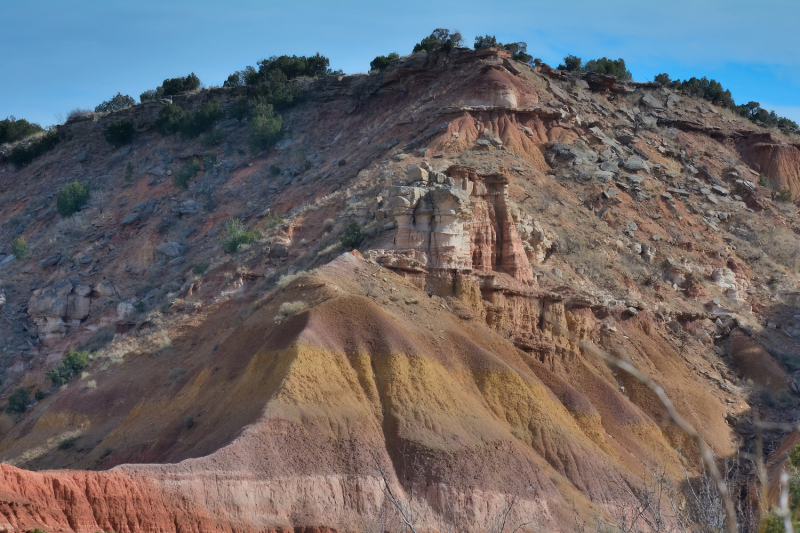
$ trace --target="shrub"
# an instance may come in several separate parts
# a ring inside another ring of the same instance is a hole
[[[495,36],[486,35],[482,37],[477,35],[475,38],[474,49],[479,50],[477,49],[487,48],[495,46],[500,46],[504,49],[510,51],[512,59],[526,63],[530,63],[533,59],[531,55],[527,54],[527,44],[524,42],[516,42],[503,45],[504,44],[498,42]]]
[[[54,386],[60,386],[67,383],[88,365],[89,351],[77,351],[70,349],[66,356],[62,360],[59,366],[46,372],[46,375],[51,381]]]
[[[281,276],[276,283],[276,286],[280,289],[286,288],[290,284],[295,280],[311,272],[302,271],[298,271],[298,272],[286,274]]]
[[[517,42],[504,45],[503,44],[503,48],[511,52],[512,59],[528,64],[533,60],[533,57],[527,53],[527,44],[524,42]]]
[[[219,128],[215,127],[210,130],[204,133],[200,137],[200,142],[205,146],[210,147],[219,144],[227,138],[228,134],[226,130]]]
[[[185,119],[185,112],[178,104],[170,103],[160,110],[158,118],[156,122],[156,130],[163,136],[167,136],[181,131],[182,125]]]
[[[19,168],[29,163],[39,156],[54,148],[60,140],[58,133],[54,129],[49,131],[42,137],[34,141],[27,146],[18,145],[11,151],[8,157],[9,161]]]
[[[279,175],[281,171],[280,167],[277,166],[273,164],[274,165],[270,165],[270,174],[274,176],[275,176]]]
[[[169,79],[165,79],[157,91],[166,96],[176,95],[182,92],[191,91],[198,89],[201,83],[198,77],[193,72],[191,74],[185,77],[180,77]]]
[[[17,387],[9,397],[6,412],[10,414],[21,414],[26,411],[31,402],[29,389],[22,387]]]
[[[237,252],[241,245],[253,242],[258,236],[258,232],[254,230],[250,231],[239,219],[232,219],[225,223],[225,233],[222,239],[222,247],[224,252],[228,254],[233,254]]]
[[[209,267],[209,263],[205,262],[201,263],[200,263],[193,265],[192,270],[193,275],[197,277],[201,276],[207,271]]]
[[[787,188],[782,190],[775,194],[775,200],[779,202],[787,203],[792,201],[792,195],[791,190]]]
[[[16,142],[17,141],[30,136],[36,133],[44,131],[42,127],[35,123],[31,123],[24,119],[17,120],[13,115],[0,122],[0,144]]]
[[[60,441],[58,448],[61,450],[66,450],[70,449],[74,446],[77,441],[79,437],[75,436],[73,437],[69,437]]]
[[[292,302],[283,302],[279,308],[278,313],[275,319],[275,322],[280,323],[284,319],[299,313],[303,311],[307,308],[307,304],[302,301],[296,301]]]
[[[265,81],[259,83],[253,92],[254,102],[254,106],[261,104],[271,104],[277,109],[283,109],[287,108],[295,103],[300,92],[300,86],[290,81],[286,74],[279,70],[272,70],[267,75]]]
[[[201,164],[198,159],[194,158],[178,170],[173,176],[173,182],[174,186],[184,189],[188,188],[190,181],[201,171]]]
[[[37,401],[41,401],[47,397],[48,396],[47,392],[40,389],[37,389],[37,390],[34,395],[34,399]]]
[[[12,243],[11,249],[13,254],[17,260],[21,260],[27,257],[29,251],[27,243],[23,237],[17,237]]]
[[[140,94],[140,102],[153,101],[157,100],[160,96],[159,91],[150,89],[152,90],[147,90]]]
[[[386,70],[393,60],[399,59],[399,54],[393,52],[385,56],[377,56],[374,60],[370,62],[370,70],[375,71],[382,71]]]
[[[268,211],[264,219],[263,225],[267,228],[272,228],[283,223],[284,223],[284,219],[272,211]]]
[[[778,127],[791,133],[800,133],[800,129],[795,122],[787,118],[778,116],[774,111],[768,111],[762,108],[758,102],[752,101],[745,104],[736,105],[729,89],[724,89],[720,83],[713,79],[692,77],[686,80],[676,79],[672,81],[667,73],[660,73],[653,79],[667,87],[720,104],[737,114],[754,122],[761,123],[767,126]]]
[[[202,160],[202,164],[204,168],[212,167],[216,164],[217,160],[217,155],[214,153],[208,153],[203,156]]]
[[[611,60],[604,57],[596,60],[591,60],[587,62],[583,70],[586,72],[596,73],[614,76],[618,79],[624,81],[631,80],[632,76],[631,72],[627,70],[624,59]]]
[[[223,85],[225,87],[246,86],[275,85],[277,80],[278,85],[285,84],[287,80],[302,76],[317,77],[332,73],[329,68],[330,60],[318,53],[313,56],[274,56],[257,62],[258,69],[248,66],[229,75]],[[291,91],[296,95],[295,89],[300,89],[291,83],[293,87]],[[271,99],[268,103],[279,104]]]
[[[582,67],[582,59],[573,55],[567,55],[564,59],[564,63],[557,66],[558,70],[575,71],[580,71]]]
[[[346,166],[347,162],[346,159],[340,159],[337,164],[339,165],[337,166]]]
[[[413,49],[413,53],[424,52],[428,53],[441,51],[448,52],[456,47],[463,46],[463,39],[461,34],[457,31],[451,33],[449,29],[437,28],[427,37],[421,40],[421,42],[416,44]]]
[[[132,163],[130,162],[129,161],[126,165],[125,170],[125,181],[128,182],[132,181],[134,168]]]
[[[104,132],[104,136],[108,142],[116,147],[118,147],[132,143],[135,131],[132,121],[113,121]]]
[[[91,109],[77,108],[73,108],[67,115],[67,122],[89,115],[93,113]]]
[[[81,208],[87,204],[91,195],[89,187],[76,181],[62,187],[57,197],[57,210],[60,216],[65,217],[71,216],[81,210]]]
[[[659,83],[663,86],[667,86],[668,88],[671,84],[670,76],[666,73],[662,73],[660,74],[659,74],[654,77],[654,81]]]
[[[486,35],[482,37],[480,36],[475,36],[474,48],[475,50],[497,46],[497,40],[495,36]]]
[[[280,70],[289,79],[297,78],[301,76],[314,77],[322,76],[328,73],[328,69],[330,62],[328,58],[317,53],[313,56],[274,56],[257,62],[259,78],[266,79],[266,75],[275,70]]]
[[[275,115],[273,111],[273,106],[269,104],[258,104],[253,109],[251,113],[252,117],[249,123],[248,142],[251,151],[258,152],[274,143],[280,138],[283,121],[281,115]]]
[[[351,250],[357,248],[363,239],[361,230],[356,222],[353,222],[346,226],[345,231],[340,240],[341,244],[347,249]]]
[[[225,114],[222,105],[216,101],[204,103],[198,111],[194,112],[185,112],[184,119],[180,127],[182,134],[188,137],[196,137],[212,128],[215,123],[224,118]]]
[[[250,110],[249,101],[245,96],[240,96],[235,98],[230,107],[229,111],[229,115],[233,118],[241,120],[248,116]]]
[[[245,69],[235,72],[228,76],[225,82],[223,82],[223,87],[232,87],[250,85],[254,85],[258,83],[258,73],[255,68],[251,66],[247,66]]]
[[[761,174],[760,173],[758,181],[758,185],[764,187],[769,187],[770,185],[770,181],[767,175]]]
[[[95,112],[110,112],[125,109],[136,104],[135,100],[128,95],[122,95],[118,91],[117,95],[108,100],[103,102],[95,108]]]
[[[244,244],[249,244],[255,240],[258,236],[258,232],[254,230],[250,231],[238,218],[234,218],[225,223],[225,234],[222,238],[222,250],[227,254],[234,254],[239,251],[239,247]]]
[[[219,102],[205,102],[197,112],[185,111],[179,105],[172,103],[166,105],[159,113],[159,117],[156,122],[156,129],[163,137],[179,132],[188,137],[196,137],[212,128],[217,121],[224,117],[224,110]]]

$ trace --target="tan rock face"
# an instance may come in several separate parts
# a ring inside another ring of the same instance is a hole
[[[500,272],[508,274],[519,281],[528,284],[534,281],[526,250],[510,212],[508,198],[508,178],[503,174],[479,175],[474,169],[464,166],[451,166],[446,173],[445,184],[431,187],[395,187],[388,202],[397,225],[397,231],[394,241],[394,250],[374,250],[374,259],[388,267],[417,272],[427,271]],[[425,171],[416,167],[409,171],[416,178]]]
[[[28,304],[28,314],[37,327],[37,334],[43,344],[50,345],[62,338],[71,328],[79,327],[82,321],[89,316],[91,309],[91,295],[101,298],[111,298],[115,296],[116,292],[112,283],[106,280],[98,282],[94,287],[80,283],[75,286],[68,280],[63,280],[50,286],[38,289],[33,292]]]

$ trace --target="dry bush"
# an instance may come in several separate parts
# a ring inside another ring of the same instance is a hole
[[[297,279],[310,272],[302,271],[303,270],[293,273],[286,274],[281,276],[276,283],[277,288],[282,289],[286,288],[290,284]]]
[[[307,309],[307,304],[302,301],[296,301],[292,302],[284,302],[279,308],[278,313],[275,318],[275,322],[278,323],[289,317],[302,312]]]
[[[84,116],[92,115],[93,111],[89,109],[79,108],[73,108],[67,115],[67,122],[77,119]]]

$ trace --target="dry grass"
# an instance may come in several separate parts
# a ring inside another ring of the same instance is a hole
[[[278,313],[275,318],[275,322],[279,323],[286,318],[302,312],[307,309],[307,304],[302,301],[296,301],[292,302],[284,302],[279,308]]]

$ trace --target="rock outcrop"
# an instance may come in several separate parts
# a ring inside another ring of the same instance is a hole
[[[469,274],[484,278],[492,273],[504,273],[525,284],[534,283],[532,271],[523,243],[511,214],[508,198],[508,176],[503,173],[479,175],[475,169],[464,166],[450,166],[435,182],[427,186],[428,171],[415,166],[408,170],[409,180],[418,186],[399,187],[392,189],[388,203],[397,226],[393,250],[370,250],[371,258],[387,267],[413,272],[425,272],[438,276],[448,277],[448,273]],[[542,243],[528,245],[534,247]]]
[[[36,326],[39,339],[45,345],[52,344],[61,338],[71,329],[75,329],[89,316],[93,298],[108,299],[115,297],[116,293],[113,284],[106,280],[101,280],[92,287],[79,281],[75,282],[66,279],[49,286],[34,290],[28,304],[27,313],[31,318]]]

